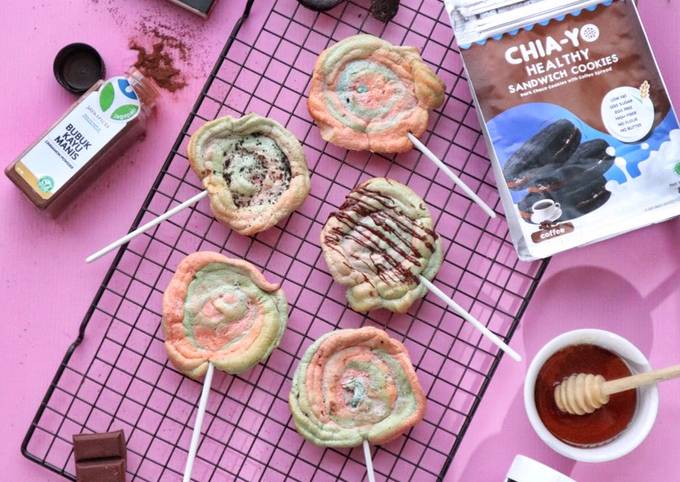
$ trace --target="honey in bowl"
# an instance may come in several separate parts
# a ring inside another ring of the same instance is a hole
[[[580,344],[566,347],[552,355],[544,364],[538,374],[535,386],[534,398],[539,416],[544,425],[555,437],[568,444],[579,447],[592,447],[602,445],[614,439],[628,427],[634,415],[637,404],[637,391],[633,390],[612,395],[608,403],[591,414],[581,415],[571,415],[563,412],[557,407],[554,397],[554,390],[565,378],[577,373],[602,375],[607,381],[630,376],[631,371],[623,359],[614,353],[596,345]]]

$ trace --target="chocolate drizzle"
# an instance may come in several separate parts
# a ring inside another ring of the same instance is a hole
[[[325,237],[325,244],[331,249],[342,254],[348,267],[356,269],[360,263],[386,283],[394,283],[419,284],[418,276],[426,261],[436,248],[437,235],[434,230],[422,225],[419,220],[410,218],[393,198],[387,195],[370,189],[369,185],[364,184],[356,188],[348,197],[338,212],[330,215],[341,224],[329,230]],[[371,263],[358,259],[347,259],[347,253],[339,247],[342,241],[349,238],[367,251]],[[424,246],[428,253],[421,253],[419,245]],[[370,281],[364,272],[365,281]]]

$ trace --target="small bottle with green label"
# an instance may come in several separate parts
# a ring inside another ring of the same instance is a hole
[[[70,199],[84,188],[128,147],[141,137],[146,129],[146,122],[154,109],[159,93],[154,81],[146,78],[136,68],[131,68],[125,75],[99,81],[89,90],[34,144],[27,149],[11,164],[5,169],[5,173],[35,206],[52,214],[60,212]]]

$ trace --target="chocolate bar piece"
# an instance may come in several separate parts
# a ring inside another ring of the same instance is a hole
[[[103,459],[91,461],[81,462],[76,463],[76,476],[78,482],[125,482],[126,463],[124,459]]]
[[[184,8],[192,12],[205,18],[207,18],[211,10],[214,6],[217,0],[170,0],[171,2]]]
[[[125,482],[126,460],[126,451],[125,438],[123,430],[113,432],[86,434],[77,434],[73,435],[74,456],[76,465],[76,476],[78,482]]]

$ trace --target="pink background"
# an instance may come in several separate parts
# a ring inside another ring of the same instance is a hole
[[[0,181],[0,211],[5,226],[0,237],[2,264],[2,302],[6,309],[7,336],[0,338],[3,365],[0,410],[6,433],[0,443],[5,480],[63,480],[20,456],[20,443],[55,370],[58,365],[98,287],[111,259],[87,266],[82,262],[85,256],[128,228],[241,10],[242,1],[222,0],[207,23],[161,0],[67,0],[8,2],[0,19],[5,61],[0,65],[0,81],[4,86],[1,146],[8,164],[67,108],[73,100],[52,78],[52,60],[59,47],[76,40],[94,44],[104,57],[109,74],[118,74],[133,58],[126,45],[139,20],[163,22],[185,33],[185,41],[193,47],[187,64],[189,87],[162,99],[158,115],[145,140],[134,147],[87,192],[81,196],[57,222],[41,216],[4,177]],[[544,343],[561,332],[580,327],[595,327],[613,330],[634,341],[657,367],[679,362],[680,328],[676,318],[680,310],[680,252],[677,248],[680,221],[674,221],[555,258],[513,340],[513,346],[526,356],[523,364],[504,359],[476,415],[446,480],[454,481],[500,481],[516,453],[532,456],[569,474],[579,481],[660,481],[680,479],[680,466],[673,455],[680,444],[680,432],[672,428],[680,415],[680,383],[672,382],[662,385],[658,423],[649,438],[637,451],[619,461],[600,465],[576,464],[557,455],[541,443],[529,426],[522,405],[521,382],[529,360]],[[642,1],[641,13],[675,104],[680,105],[679,29],[680,10],[674,1]]]

